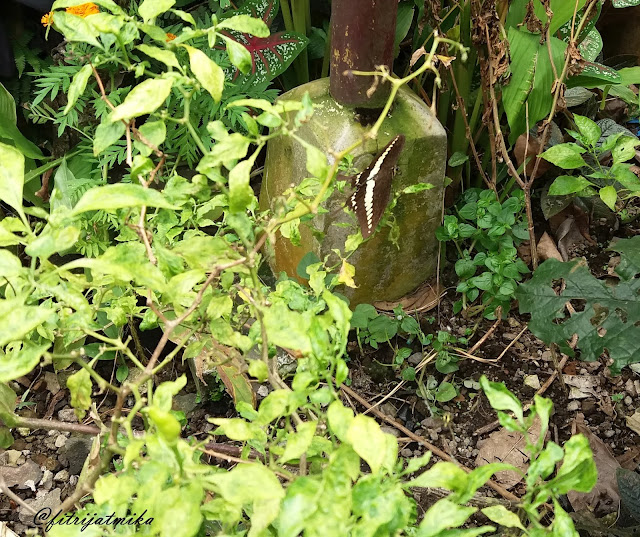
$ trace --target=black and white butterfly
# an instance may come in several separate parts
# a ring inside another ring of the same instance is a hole
[[[367,239],[375,230],[389,202],[392,181],[395,174],[396,166],[405,141],[405,136],[400,134],[393,138],[389,143],[364,170],[352,178],[354,191],[346,205],[353,210],[358,220],[363,238]]]

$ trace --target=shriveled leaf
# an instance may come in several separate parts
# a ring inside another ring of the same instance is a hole
[[[80,420],[83,418],[86,412],[91,406],[91,396],[92,386],[90,374],[86,369],[81,369],[67,379],[67,387],[71,395],[70,403],[74,409],[76,414]]]
[[[628,513],[629,512],[640,523],[640,475],[633,471],[622,468],[618,468],[616,473],[617,479],[617,483],[622,503]]]
[[[235,404],[241,402],[245,402],[255,409],[256,401],[256,397],[250,381],[245,371],[245,365],[240,354],[235,349],[229,348],[228,354],[232,358],[224,362],[223,360],[217,367],[217,372],[224,384],[227,392],[232,398]]]
[[[495,476],[496,480],[506,488],[510,489],[522,480],[524,474],[527,470],[529,462],[529,454],[525,448],[526,440],[522,434],[505,429],[501,429],[491,434],[480,446],[476,462],[477,467],[491,463],[506,463],[512,465],[515,469],[499,471]],[[528,432],[529,440],[534,444],[538,441],[540,434],[540,421],[537,416]]]

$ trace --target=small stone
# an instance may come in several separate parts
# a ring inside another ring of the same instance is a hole
[[[425,430],[436,430],[437,432],[441,431],[442,425],[442,420],[437,418],[429,417],[422,420],[421,425]]]
[[[36,499],[29,499],[24,502],[33,510],[37,512],[46,508],[54,514],[56,508],[58,508],[61,502],[60,493],[61,495],[61,489],[55,489]],[[19,518],[22,523],[28,524],[33,522],[33,513],[21,506],[19,508]]]
[[[54,472],[59,466],[57,459],[46,456],[40,453],[34,453],[32,457],[33,461],[35,461],[39,466],[43,467],[47,470]]]
[[[398,430],[392,427],[388,426],[381,426],[380,429],[385,433],[390,434],[396,437],[400,437],[400,434]]]
[[[80,474],[86,459],[90,451],[93,441],[93,437],[82,435],[75,436],[71,436],[67,441],[64,447],[60,450],[60,454],[65,456],[69,463],[69,473],[72,475]]]
[[[567,410],[572,412],[576,411],[580,409],[580,402],[576,400],[572,400],[574,401],[570,401],[567,406]]]
[[[50,470],[45,470],[43,474],[43,476],[38,486],[42,489],[48,491],[52,488],[53,484],[53,474]]]
[[[56,448],[60,448],[64,446],[66,444],[67,440],[66,436],[62,434],[61,434],[56,437],[55,442],[55,446]]]
[[[65,483],[69,481],[70,473],[66,470],[61,470],[53,477],[54,481],[59,482],[65,482]]]
[[[423,354],[420,352],[419,352],[412,354],[407,360],[412,366],[416,366],[420,364],[423,359]]]
[[[0,455],[0,465],[4,466],[8,466],[15,467],[19,466],[18,461],[22,455],[21,451],[13,450],[7,450]]]
[[[526,375],[524,379],[524,385],[536,390],[540,389],[541,385],[539,378],[537,375]]]
[[[612,437],[616,434],[614,430],[610,429],[604,432],[604,436],[607,438],[611,438]]]
[[[197,399],[197,393],[189,393],[187,394],[181,394],[174,396],[172,408],[176,411],[182,411],[186,417],[189,417],[198,404]]]
[[[624,401],[625,405],[630,406],[633,404],[633,399],[631,396],[627,395],[624,399]]]
[[[512,341],[516,339],[518,334],[506,332],[502,334],[503,339],[507,340],[508,341]]]
[[[71,475],[69,479],[69,484],[71,487],[75,487],[79,480],[79,476],[75,475]]]
[[[130,368],[128,377],[127,381],[133,384],[136,383],[139,378],[145,374],[144,371],[137,368]],[[146,395],[147,391],[147,383],[143,382],[139,387],[140,395]]]
[[[589,415],[593,413],[596,409],[596,402],[592,400],[588,400],[583,402],[582,407],[583,412],[585,415]]]
[[[16,487],[21,490],[29,489],[34,490],[35,483],[39,482],[43,474],[40,468],[33,460],[29,459],[22,465],[14,468],[8,466],[0,467],[0,475],[3,477],[7,487]]]
[[[45,372],[44,379],[46,384],[47,390],[53,394],[60,392],[61,387],[56,374],[53,372]]]
[[[388,416],[392,418],[395,418],[397,414],[397,410],[395,406],[388,402],[384,403],[381,407],[381,411]]]
[[[429,437],[432,442],[436,442],[439,438],[439,437],[438,433],[434,430],[433,430],[429,432]]]
[[[401,450],[400,454],[402,457],[409,458],[413,457],[413,450],[406,448],[405,448]]]
[[[70,408],[66,408],[58,411],[58,420],[65,422],[79,422],[76,415],[74,409]]]
[[[545,361],[551,361],[552,359],[552,355],[551,351],[547,350],[548,351],[544,351],[541,356],[541,359]]]
[[[17,523],[12,524],[13,529],[20,532],[20,534],[13,532],[8,526],[6,522],[0,521],[0,535],[3,537],[19,537],[19,534],[26,535],[27,527],[21,524]]]
[[[257,395],[262,398],[264,398],[269,394],[269,390],[267,386],[265,385],[261,385],[257,390]]]

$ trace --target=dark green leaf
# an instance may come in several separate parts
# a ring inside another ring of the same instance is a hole
[[[626,365],[638,362],[640,358],[636,350],[636,342],[640,340],[640,279],[628,277],[632,271],[624,271],[617,285],[607,285],[593,277],[586,266],[580,261],[562,263],[555,260],[547,260],[535,272],[532,279],[519,287],[516,293],[521,313],[531,313],[532,317],[529,327],[532,332],[548,344],[553,342],[565,345],[576,333],[583,360],[597,360],[606,349],[613,362],[612,371],[617,372]],[[625,267],[640,266],[640,237],[618,241],[614,248],[622,248],[622,262]],[[584,308],[569,317],[565,316],[565,303],[572,300],[585,302]],[[562,278],[566,285],[561,293],[556,294],[552,284]]]

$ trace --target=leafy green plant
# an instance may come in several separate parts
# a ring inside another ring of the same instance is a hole
[[[640,181],[627,162],[635,156],[636,148],[640,143],[638,139],[618,132],[602,139],[602,130],[598,124],[586,117],[574,114],[577,131],[570,130],[566,131],[578,142],[557,144],[546,150],[540,157],[565,170],[577,171],[576,175],[563,175],[556,178],[549,189],[549,196],[592,196],[597,194],[613,212],[623,200],[638,196],[640,191]],[[611,166],[603,166],[602,161],[610,154],[612,161]]]
[[[95,408],[93,391],[107,391],[115,397],[114,413],[95,427],[68,423],[68,427],[95,435],[94,448],[76,488],[59,508],[93,521],[90,531],[97,536],[114,534],[113,519],[144,517],[142,526],[127,525],[127,534],[192,537],[206,532],[232,536],[408,535],[462,537],[495,531],[493,526],[459,529],[478,509],[465,505],[495,472],[511,468],[501,464],[483,466],[468,473],[452,463],[438,462],[411,481],[408,477],[429,464],[429,454],[406,463],[398,458],[398,442],[367,415],[355,414],[340,402],[340,388],[349,375],[345,358],[352,313],[333,288],[340,278],[318,261],[305,267],[309,286],[285,279],[272,288],[260,281],[261,246],[286,224],[314,212],[335,183],[339,162],[349,151],[339,152],[331,165],[320,150],[305,143],[309,179],[279,200],[275,212],[259,213],[250,175],[262,148],[274,136],[297,136],[296,129],[314,113],[308,97],[299,102],[240,99],[226,103],[226,109],[244,108],[242,130],[219,119],[202,124],[194,109],[220,105],[227,85],[223,65],[204,53],[229,30],[267,37],[264,22],[241,14],[200,28],[170,0],[144,0],[127,12],[111,0],[95,0],[100,12],[84,17],[66,11],[84,0],[56,0],[52,20],[74,51],[79,42],[86,57],[66,86],[66,113],[83,100],[100,110],[96,124],[85,130],[78,115],[85,145],[35,170],[28,169],[28,152],[41,156],[18,132],[10,109],[3,127],[16,135],[0,141],[0,197],[7,212],[0,224],[0,448],[11,446],[13,428],[42,428],[42,421],[16,414],[17,395],[8,384],[41,365],[70,370],[66,386],[79,419]],[[542,469],[530,478],[531,494],[522,505],[526,535],[575,535],[571,522],[555,500],[568,489],[587,490],[593,474],[589,448],[576,436],[563,449],[556,446]],[[212,443],[183,438],[184,416],[173,409],[173,400],[187,384],[186,376],[158,384],[158,376],[181,357],[217,374],[237,407],[238,417],[213,419]],[[186,139],[197,148],[196,174],[180,174],[178,148],[167,142],[171,128],[184,129]],[[42,172],[56,169],[49,203],[25,204],[26,185]],[[76,251],[81,235],[98,222],[107,217],[110,227],[98,250],[80,257]],[[444,488],[452,493],[429,508],[419,522],[411,490],[417,487]],[[168,12],[188,23],[168,42],[166,28],[158,26]],[[412,337],[423,338],[416,320],[397,311],[399,328]],[[494,398],[495,407],[512,409],[517,416],[505,426],[524,428],[529,423],[513,400],[508,406]],[[52,523],[47,534],[57,537],[82,534],[80,527]],[[543,526],[538,509],[552,497],[556,516],[551,526]],[[484,514],[505,526],[515,525],[514,514],[495,509]],[[233,456],[216,451],[216,440],[224,436],[239,447]],[[158,337],[151,351],[140,343],[140,333],[156,329]],[[550,405],[537,399],[535,408],[546,430]],[[256,406],[254,382],[268,383],[269,394]],[[285,371],[278,361],[283,352],[295,356],[295,371]],[[106,91],[112,77],[128,77],[132,86]],[[118,366],[114,378],[103,374],[103,360]],[[437,337],[443,351],[453,344],[451,337]],[[83,164],[74,157],[87,156],[87,147],[96,155]],[[242,65],[241,57],[229,49],[228,60]],[[123,152],[123,162],[102,156]],[[550,478],[552,470],[563,459],[558,475]]]
[[[565,494],[571,489],[582,492],[590,491],[596,483],[597,471],[592,455],[588,439],[581,434],[575,435],[562,447],[551,441],[545,443],[552,407],[552,402],[535,394],[533,404],[525,417],[520,401],[501,383],[490,382],[483,374],[480,380],[480,384],[492,407],[497,410],[500,423],[505,429],[522,435],[531,461],[524,478],[527,490],[522,499],[522,508],[531,525],[525,528],[522,523],[502,506],[488,507],[482,511],[490,520],[506,526],[523,530],[523,535],[535,537],[541,535],[578,536],[571,518],[563,509],[558,501],[560,495]],[[540,508],[550,500],[553,504],[555,518],[550,528],[543,526]],[[540,426],[540,432],[537,443],[530,442],[529,431],[538,418]]]
[[[403,312],[400,305],[390,314],[378,313],[375,307],[369,304],[359,304],[355,309],[351,321],[351,328],[356,330],[358,341],[377,349],[381,343],[389,342],[398,335],[404,338],[409,344],[415,339],[424,344],[428,341],[426,335],[422,332],[419,322],[413,317]]]
[[[456,209],[457,215],[446,215],[442,226],[435,232],[439,241],[454,243],[459,256],[455,264],[455,270],[460,280],[456,290],[463,295],[454,305],[454,314],[464,310],[471,316],[482,312],[486,318],[496,319],[496,308],[501,307],[504,316],[508,311],[518,283],[529,270],[524,262],[518,258],[516,247],[521,241],[529,238],[526,222],[523,216],[523,197],[517,193],[503,202],[497,200],[493,191],[487,190],[471,189],[464,193],[460,206]],[[477,300],[481,302],[477,305],[472,304]]]
[[[556,260],[547,260],[535,271],[532,279],[521,285],[516,294],[520,307],[520,313],[531,313],[529,329],[547,344],[557,344],[564,353],[573,356],[575,351],[567,344],[574,335],[578,336],[578,345],[581,359],[588,361],[598,360],[605,352],[612,361],[611,372],[618,374],[623,367],[640,361],[637,351],[637,342],[640,335],[640,301],[637,296],[640,289],[640,237],[616,241],[609,249],[620,253],[621,260],[615,271],[620,280],[614,285],[594,278],[583,260],[562,263]],[[568,317],[565,312],[567,302],[572,302],[576,311]],[[556,281],[564,283],[560,290],[556,291]]]

